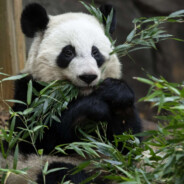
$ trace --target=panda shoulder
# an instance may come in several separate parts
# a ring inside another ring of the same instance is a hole
[[[43,88],[42,85],[41,85],[35,80],[34,80],[32,75],[27,75],[27,76],[22,78],[15,81],[14,86],[14,99],[16,100],[20,100],[24,102],[25,102],[26,98],[27,98],[27,94],[28,86],[29,81],[32,81],[32,85],[34,88],[35,89],[38,91],[39,91]]]

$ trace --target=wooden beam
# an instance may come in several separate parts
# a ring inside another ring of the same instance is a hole
[[[22,68],[23,70],[25,59],[25,42],[24,37],[21,31],[20,24],[20,17],[22,9],[22,0],[0,0],[0,53],[0,68],[1,68],[0,72],[6,73],[12,75],[18,74]],[[3,99],[11,99],[13,96],[13,86],[11,82],[5,82],[7,83],[3,83],[3,91],[0,90],[0,97],[1,99],[3,93]],[[4,77],[0,75],[0,80]],[[2,101],[0,102],[1,104],[0,105],[2,105]]]

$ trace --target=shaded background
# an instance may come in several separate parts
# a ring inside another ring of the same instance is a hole
[[[146,72],[157,77],[162,76],[171,82],[182,82],[184,79],[184,43],[171,40],[167,40],[157,44],[157,50],[153,50],[153,49],[137,51],[131,54],[133,60],[128,57],[121,58],[121,62],[123,63],[123,77],[130,85],[134,90],[136,95],[136,99],[145,96],[148,90],[148,86],[137,81],[131,78],[137,76],[142,77],[146,77]],[[109,3],[113,5],[117,12],[117,28],[115,34],[112,36],[117,40],[117,44],[124,42],[126,38],[129,33],[133,28],[132,19],[140,17],[149,17],[156,16],[167,15],[174,11],[184,9],[184,0],[113,0],[94,0],[95,4],[98,6],[105,3]],[[23,0],[23,6],[24,6],[32,2],[37,2],[46,8],[48,13],[52,15],[55,15],[71,11],[79,12],[77,11],[88,12],[82,5],[82,4],[75,0],[55,0],[51,1],[47,0]],[[182,24],[171,23],[165,25],[167,30],[169,34],[173,34],[176,38],[184,39],[184,23]],[[137,103],[141,117],[150,120],[152,116],[153,112],[150,107],[150,104],[142,103]],[[28,50],[32,39],[26,39],[26,47],[28,52]],[[85,0],[84,2],[90,3],[92,0]]]

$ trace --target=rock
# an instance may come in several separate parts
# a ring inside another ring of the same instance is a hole
[[[135,3],[140,4],[138,5],[143,7],[141,9],[146,11],[154,11],[161,14],[169,14],[171,12],[184,8],[184,4],[183,0],[174,0],[176,1],[172,0],[134,0]],[[144,7],[144,10],[143,9]]]

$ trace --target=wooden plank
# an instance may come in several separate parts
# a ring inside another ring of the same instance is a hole
[[[18,70],[14,72],[16,72],[17,73],[24,68],[24,64],[26,59],[25,59],[26,57],[25,52],[26,54],[25,49],[26,51],[25,46],[25,39],[23,34],[21,30],[20,19],[20,18],[22,11],[22,0],[14,0],[13,3],[14,16],[15,30],[16,46],[16,51],[18,63],[17,62],[18,66]]]
[[[22,9],[22,0],[0,0],[0,53],[0,68],[1,68],[0,72],[6,73],[12,75],[14,75],[20,72],[20,70],[24,67],[25,55],[25,43],[23,34],[21,33],[20,24],[20,17]],[[0,105],[2,105],[2,98],[5,99],[11,99],[13,96],[13,86],[12,82],[5,82],[7,83],[3,83],[3,90],[0,89],[0,99],[1,97]],[[0,75],[0,80],[4,77]]]

